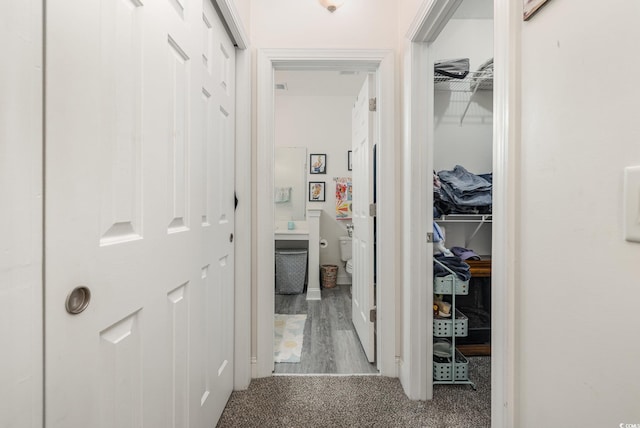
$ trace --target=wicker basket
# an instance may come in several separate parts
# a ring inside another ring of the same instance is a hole
[[[338,271],[338,265],[321,265],[321,283],[323,288],[332,288],[336,286],[337,275]]]

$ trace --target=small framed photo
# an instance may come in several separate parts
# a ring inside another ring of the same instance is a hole
[[[326,174],[327,154],[310,154],[310,169],[309,174]]]
[[[352,152],[350,149],[348,152],[348,158],[347,162],[348,170],[351,171],[352,171]]]
[[[545,3],[549,0],[524,0],[523,16],[523,20],[529,20]]]
[[[309,202],[325,202],[325,182],[309,182]]]

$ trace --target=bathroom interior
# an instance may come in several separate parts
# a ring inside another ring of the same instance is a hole
[[[367,359],[351,319],[352,245],[351,233],[352,223],[350,213],[352,170],[351,156],[352,142],[352,110],[359,91],[367,78],[367,73],[359,71],[299,70],[291,71],[275,70],[274,137],[274,244],[276,265],[274,323],[275,331],[274,352],[275,374],[378,374],[377,366]]]

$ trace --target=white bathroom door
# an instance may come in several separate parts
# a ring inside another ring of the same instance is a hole
[[[50,428],[214,427],[231,391],[233,327],[233,145],[234,51],[217,18],[203,3],[180,0],[52,0],[47,2],[46,65],[45,330],[45,425]],[[74,315],[67,310],[76,309],[91,292],[86,310]],[[68,294],[78,286],[85,290],[69,300]],[[204,79],[208,69],[213,77]]]
[[[369,100],[374,97],[374,75],[369,75],[362,86],[352,112],[352,153],[353,187],[352,200],[353,234],[352,313],[353,323],[369,362],[375,361],[375,351],[374,324],[370,319],[370,312],[374,307],[375,298],[373,266],[373,255],[374,247],[373,224],[369,209],[373,199],[373,152],[372,148],[373,144],[374,119],[369,107]]]

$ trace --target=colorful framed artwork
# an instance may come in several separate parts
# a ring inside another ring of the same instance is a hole
[[[335,197],[336,209],[336,220],[352,220],[352,186],[351,177],[335,177],[334,180],[336,183],[336,193]]]
[[[326,174],[327,154],[310,154],[310,169],[309,174]]]
[[[350,149],[348,152],[348,157],[347,161],[348,171],[352,171],[352,152]]]
[[[524,0],[523,15],[523,20],[529,20],[545,3],[549,0]]]
[[[309,202],[325,202],[325,182],[309,182]]]

